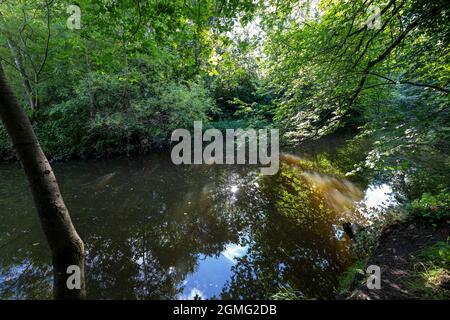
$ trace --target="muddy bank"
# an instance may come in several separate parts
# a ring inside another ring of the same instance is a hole
[[[416,266],[423,263],[417,259],[417,255],[420,251],[440,241],[445,242],[449,240],[450,234],[450,221],[446,221],[433,225],[431,223],[417,219],[410,219],[407,221],[395,224],[385,229],[379,239],[379,243],[373,254],[369,259],[367,265],[378,265],[381,269],[381,289],[377,290],[368,290],[366,283],[365,276],[361,276],[354,282],[353,289],[349,294],[337,296],[337,299],[375,300],[386,299],[432,299],[437,298],[439,290],[439,295],[449,296],[450,292],[450,275],[448,267],[435,287],[426,288],[428,291],[424,297],[424,290],[427,284],[420,281],[421,275],[420,276],[421,269]]]

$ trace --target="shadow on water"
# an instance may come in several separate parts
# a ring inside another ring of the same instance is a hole
[[[356,185],[311,166],[309,162],[290,155],[283,156],[280,172],[274,176],[260,176],[255,166],[174,166],[167,155],[157,154],[143,158],[62,163],[54,166],[67,204],[76,226],[86,245],[87,257],[86,273],[88,298],[99,299],[165,299],[188,298],[269,298],[283,287],[292,288],[311,298],[331,298],[337,283],[338,276],[351,262],[348,240],[342,236],[341,223],[350,217],[356,219],[352,209],[355,202],[363,199],[364,195]],[[0,165],[0,296],[4,298],[51,298],[51,271],[49,251],[41,232],[23,174],[16,165]]]

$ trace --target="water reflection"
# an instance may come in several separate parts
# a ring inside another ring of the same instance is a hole
[[[392,188],[389,184],[383,184],[377,185],[370,185],[366,191],[364,196],[363,203],[367,208],[376,208],[374,209],[386,208],[390,206],[395,205],[397,202],[395,198],[394,192]]]
[[[331,298],[338,276],[351,261],[348,240],[342,236],[341,223],[353,214],[352,205],[365,197],[356,186],[292,156],[283,158],[280,172],[274,176],[260,176],[258,168],[250,166],[174,166],[167,155],[155,155],[131,160],[123,159],[66,163],[54,165],[66,202],[76,226],[86,245],[87,255],[86,273],[88,298],[101,299],[250,298],[270,298],[280,287],[292,287],[309,297]],[[0,171],[0,297],[5,298],[51,298],[51,271],[49,254],[20,168],[10,165],[1,165]]]

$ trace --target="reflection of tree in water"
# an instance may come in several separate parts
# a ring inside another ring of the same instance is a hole
[[[333,294],[333,289],[337,284],[337,276],[349,262],[348,243],[338,240],[333,227],[338,221],[339,213],[332,210],[325,203],[325,195],[315,188],[302,173],[301,169],[282,164],[280,172],[276,175],[262,177],[259,181],[260,198],[250,197],[244,197],[239,203],[247,203],[252,207],[247,213],[265,212],[254,216],[250,221],[251,236],[247,255],[239,259],[237,264],[233,268],[233,277],[222,293],[222,298],[247,299],[260,299],[269,298],[283,287],[291,288],[311,298],[330,298]],[[259,206],[260,210],[255,210]]]
[[[52,298],[52,271],[49,265],[50,255],[40,228],[36,214],[32,212],[33,204],[27,188],[27,183],[23,173],[18,166],[17,171],[8,167],[0,167],[0,285],[0,299],[31,298]]]
[[[253,168],[242,166],[173,166],[168,159],[157,156],[133,161],[123,160],[65,164],[57,171],[66,200],[75,224],[86,244],[87,254],[86,278],[88,298],[135,299],[176,298],[183,291],[183,280],[198,267],[199,256],[218,256],[230,242],[248,245],[249,251],[233,268],[234,275],[223,294],[223,298],[268,298],[282,285],[289,285],[310,297],[328,297],[335,283],[336,275],[348,261],[346,243],[336,239],[333,227],[337,219],[335,211],[327,209],[321,194],[313,189],[298,169],[284,165],[277,176],[258,177]],[[12,238],[24,230],[29,230],[24,236],[0,249],[0,296],[4,298],[47,298],[51,296],[51,260],[31,206],[31,199],[17,202],[17,194],[26,194],[26,185],[15,184],[18,190],[10,190],[11,181],[21,178],[13,177],[0,186],[0,193],[5,193],[1,205],[9,211],[0,212],[1,226],[8,226]]]
[[[227,191],[228,173],[220,167],[205,166],[175,167],[166,159],[152,158],[151,163],[130,162],[130,166],[113,162],[110,169],[107,164],[86,163],[85,168],[81,162],[75,168],[65,167],[66,171],[60,173],[60,181],[75,222],[86,244],[87,256],[86,276],[88,298],[131,299],[176,298],[182,290],[182,281],[196,268],[199,255],[216,256],[224,250],[226,243],[238,241],[237,229],[238,223],[232,223],[229,207],[233,207],[232,195]],[[28,234],[22,242],[16,241],[9,244],[10,256],[2,255],[0,259],[0,275],[11,278],[9,282],[28,278],[23,287],[15,285],[8,288],[3,280],[0,290],[1,297],[30,298],[45,298],[41,291],[28,292],[43,279],[47,288],[51,288],[51,276],[50,259],[46,254],[46,245],[33,247],[32,243],[43,240],[40,234]],[[9,226],[18,225],[18,232],[23,221],[27,221],[33,216],[29,205],[21,209],[28,214],[19,216],[22,221],[17,221],[9,212],[0,215]],[[11,199],[10,206],[20,210],[11,195],[6,198]],[[35,223],[29,229],[40,230]],[[16,252],[21,247],[31,250]]]
[[[80,229],[85,231],[83,237],[88,245],[88,260],[87,273],[88,295],[92,297],[109,298],[161,298],[166,299],[175,298],[183,291],[181,284],[188,274],[195,270],[199,255],[214,256],[223,251],[226,244],[237,239],[234,228],[224,207],[228,205],[227,195],[220,191],[227,177],[226,173],[209,166],[197,167],[175,167],[170,170],[147,170],[145,164],[142,170],[122,171],[114,177],[113,186],[104,190],[97,191],[96,202],[108,204],[107,213],[101,217],[101,224],[97,225],[89,224],[89,219]],[[128,194],[126,199],[114,195]],[[101,236],[100,240],[89,236],[97,237]]]
[[[29,260],[24,260],[16,265],[12,265],[7,268],[2,268],[2,275],[0,278],[0,297],[3,299],[50,299],[53,297],[52,286],[52,268],[48,265],[39,265]]]

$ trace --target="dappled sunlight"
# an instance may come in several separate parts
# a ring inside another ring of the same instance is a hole
[[[366,190],[365,195],[363,201],[364,205],[369,208],[374,208],[387,207],[393,205],[397,203],[393,194],[393,190],[391,186],[387,184],[382,184],[380,185],[372,185]]]
[[[356,204],[357,212],[365,218],[368,224],[371,224],[373,221],[382,217],[382,215],[386,213],[388,209],[399,205],[395,197],[395,193],[392,188],[389,184],[384,183],[382,184],[372,184],[368,186],[364,193],[364,198]]]
[[[356,202],[362,199],[364,194],[356,185],[347,180],[333,177],[314,172],[304,172],[303,175],[313,188],[323,195],[324,198],[327,205],[337,213],[346,219],[354,219],[355,208],[354,207]]]
[[[316,164],[309,160],[290,154],[282,154],[281,159],[281,163],[301,169],[298,173],[304,178],[304,182],[308,188],[312,188],[316,193],[320,194],[324,201],[326,206],[334,212],[343,221],[355,221],[362,222],[362,217],[356,209],[355,211],[355,205],[364,198],[364,193],[359,186],[345,178],[330,174],[320,172],[320,163]]]

